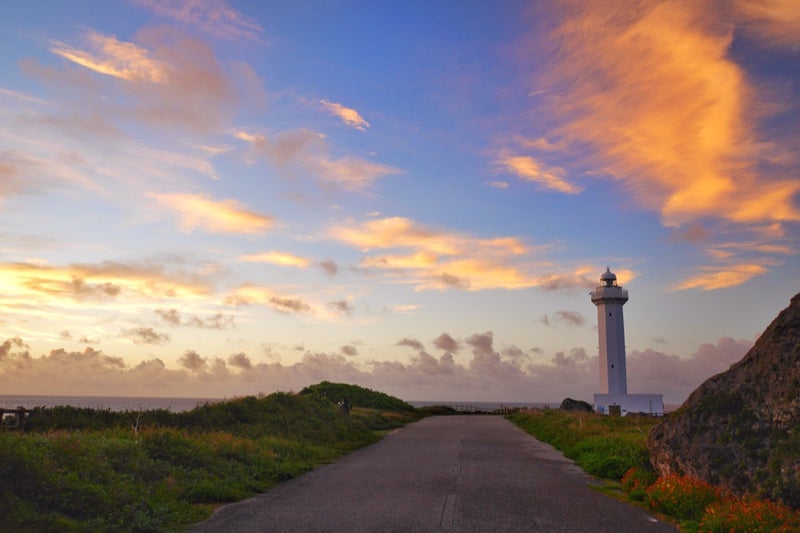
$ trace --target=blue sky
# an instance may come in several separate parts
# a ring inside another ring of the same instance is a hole
[[[736,2],[209,2],[136,0],[129,2],[17,2],[5,11],[0,30],[0,383],[6,393],[224,397],[299,388],[324,379],[353,382],[413,400],[559,401],[567,396],[589,399],[598,388],[596,312],[587,295],[608,265],[631,294],[625,309],[629,392],[663,392],[668,403],[679,403],[696,385],[739,359],[798,289],[800,89],[800,9],[792,1]]]

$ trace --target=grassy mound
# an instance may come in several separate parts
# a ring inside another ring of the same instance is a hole
[[[377,431],[399,426],[418,417],[411,407],[395,398],[351,386],[342,386],[355,406],[350,416],[338,409],[333,396],[311,393],[297,394],[277,393],[261,397],[251,396],[202,405],[189,412],[174,413],[164,410],[118,412],[68,407],[36,408],[28,419],[25,432],[1,431],[0,438],[0,528],[5,531],[172,531],[184,529],[208,516],[215,505],[242,499],[378,439]]]

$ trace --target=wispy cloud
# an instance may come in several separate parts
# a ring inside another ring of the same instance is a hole
[[[163,206],[177,213],[180,219],[180,226],[183,231],[188,232],[198,229],[214,233],[255,234],[267,231],[274,225],[275,218],[249,210],[242,204],[236,200],[231,199],[219,201],[202,194],[167,193],[161,194],[152,193],[148,195],[159,202]]]
[[[255,254],[247,254],[239,257],[240,260],[248,262],[260,262],[273,264],[281,266],[291,266],[305,268],[311,265],[312,261],[306,258],[289,253],[273,251]]]
[[[224,70],[209,45],[173,29],[160,27],[143,29],[135,36],[135,42],[128,42],[91,30],[85,32],[82,47],[54,41],[50,49],[53,53],[90,70],[113,78],[122,82],[116,86],[92,85],[81,79],[75,80],[69,72],[48,70],[33,63],[27,70],[49,83],[63,84],[80,89],[80,104],[88,110],[102,109],[104,115],[110,115],[109,120],[133,120],[161,127],[188,129],[195,132],[204,132],[220,129],[231,116],[237,104],[236,84],[242,85],[244,92],[257,92],[260,81],[246,74],[246,69]],[[102,90],[104,99],[92,98],[93,94]],[[110,99],[109,94],[119,98]]]
[[[170,66],[152,58],[148,50],[133,43],[120,41],[113,36],[107,36],[89,29],[84,36],[88,49],[82,50],[54,40],[51,48],[52,52],[73,62],[99,73],[134,82],[145,82],[162,84],[168,82]]]
[[[147,8],[159,15],[198,29],[216,37],[230,40],[239,39],[253,40],[259,38],[263,30],[255,20],[237,11],[221,0],[133,0],[138,4]]]
[[[499,163],[506,170],[516,175],[524,180],[536,183],[540,185],[546,189],[569,194],[577,194],[583,189],[570,183],[563,178],[564,172],[561,168],[545,166],[532,157],[528,156],[513,156],[505,154],[501,156]]]
[[[399,170],[390,166],[372,162],[362,158],[353,156],[345,156],[338,158],[330,158],[329,151],[324,135],[307,130],[301,129],[278,134],[270,138],[262,134],[238,131],[233,134],[241,140],[248,142],[256,154],[283,170],[298,168],[313,175],[321,185],[333,185],[347,190],[358,191],[367,189],[378,179],[385,176],[399,173]]]
[[[234,326],[234,319],[232,315],[226,315],[222,313],[217,313],[211,316],[204,318],[194,315],[187,315],[174,308],[169,309],[156,309],[155,312],[166,324],[176,327],[183,327],[205,329],[224,330]]]
[[[800,10],[794,0],[766,0],[759,2],[755,2],[747,0],[736,0],[733,5],[746,31],[753,32],[760,42],[779,47],[787,47],[796,51],[800,49]]]
[[[149,327],[138,327],[138,328],[123,330],[120,334],[121,336],[130,340],[136,344],[155,345],[161,345],[170,341],[170,335],[160,333]]]
[[[541,80],[554,90],[547,92],[547,104],[560,122],[558,135],[594,148],[586,160],[626,184],[643,204],[659,210],[664,224],[678,225],[709,216],[740,223],[800,220],[800,212],[792,200],[800,189],[800,182],[779,170],[764,174],[758,162],[770,158],[771,143],[760,140],[751,120],[758,107],[757,95],[742,70],[728,55],[733,36],[732,27],[720,24],[711,4],[698,2],[672,4],[643,0],[634,7],[610,1],[597,1],[586,5],[564,4],[558,9],[561,22],[550,36],[551,43],[559,42],[554,58]]]
[[[151,299],[158,299],[174,297],[193,299],[206,296],[210,290],[209,285],[197,276],[181,273],[169,274],[165,272],[163,266],[152,266],[111,262],[96,264],[76,264],[65,266],[25,263],[0,263],[0,285],[5,295],[14,295],[21,297],[37,295],[64,301],[104,301],[113,300],[124,296]]]
[[[765,274],[768,270],[765,266],[758,264],[739,264],[730,266],[714,267],[704,267],[701,272],[692,276],[673,286],[671,290],[684,290],[697,288],[703,290],[714,290],[739,285],[744,283],[755,277]]]
[[[363,131],[371,125],[363,118],[359,112],[354,109],[345,107],[342,104],[333,102],[324,99],[319,101],[324,109],[340,119],[347,125],[359,130]]]
[[[427,228],[403,217],[391,217],[371,220],[359,225],[345,225],[335,226],[329,230],[329,235],[335,239],[365,251],[376,249],[407,249],[411,252],[367,256],[361,261],[361,266],[397,273],[404,270],[411,271],[410,282],[415,284],[418,290],[453,288],[471,290],[498,288],[514,289],[535,286],[537,280],[516,264],[517,259],[534,251],[518,238],[506,237],[483,239],[457,233]]]

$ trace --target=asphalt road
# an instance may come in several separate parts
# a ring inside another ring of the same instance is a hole
[[[593,479],[551,447],[531,437],[500,416],[451,416],[427,418],[388,435],[379,442],[278,486],[259,496],[220,508],[210,519],[196,527],[195,532],[420,532],[449,531],[461,533],[480,532],[606,532],[613,533],[676,532],[675,528],[654,518],[642,510],[604,495],[590,488]]]

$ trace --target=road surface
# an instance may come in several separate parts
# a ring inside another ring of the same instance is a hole
[[[220,508],[209,520],[196,526],[195,532],[441,532],[576,532],[617,533],[676,532],[675,528],[654,518],[643,510],[604,495],[591,488],[592,479],[559,452],[531,437],[500,416],[447,416],[427,418],[388,435],[379,442],[278,486],[259,496]]]

